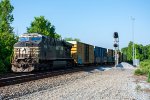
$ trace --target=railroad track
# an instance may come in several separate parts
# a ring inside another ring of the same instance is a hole
[[[64,74],[72,73],[80,71],[90,70],[96,67],[92,67],[88,68],[86,67],[82,67],[80,68],[75,68],[67,69],[59,70],[48,72],[38,72],[34,73],[20,74],[22,75],[17,74],[13,76],[3,77],[0,78],[0,87],[5,86],[16,84],[17,84],[30,81],[36,80],[44,78],[56,76]]]

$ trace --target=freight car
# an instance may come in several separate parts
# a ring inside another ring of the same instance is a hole
[[[72,46],[73,45],[69,43],[62,40],[55,39],[50,37],[44,36],[37,33],[25,33],[19,37],[19,41],[14,45],[14,53],[12,61],[12,71],[15,72],[30,72],[34,70],[55,69],[53,68],[68,67],[73,66],[74,62],[75,61],[71,58],[71,54],[70,51]]]
[[[110,64],[114,64],[115,60],[114,57],[115,53],[114,55],[114,50],[112,49],[107,49],[107,63]]]
[[[66,41],[74,45],[72,46],[71,51],[71,56],[74,60],[76,65],[89,65],[94,64],[94,46],[89,44],[84,43],[76,41]]]
[[[119,62],[123,62],[127,61],[127,56],[124,54],[120,52],[119,53]]]
[[[108,63],[107,62],[107,49],[105,48],[100,47],[96,46],[95,45],[94,52],[94,58],[95,60],[94,61],[96,65],[100,65]]]

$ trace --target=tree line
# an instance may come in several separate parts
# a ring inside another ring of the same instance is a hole
[[[136,54],[135,55],[135,59],[139,59],[140,61],[140,66],[138,67],[137,68],[134,72],[135,75],[143,75],[148,76],[147,81],[150,82],[150,45],[143,46],[142,44],[134,44]],[[122,48],[122,49],[121,51],[128,56],[127,57],[128,62],[132,62],[133,57],[132,59],[133,50],[132,52],[133,48],[132,48],[133,46],[133,42],[129,42],[128,47]]]
[[[143,46],[142,44],[134,44],[135,52],[136,52],[135,57],[135,58],[140,60],[141,61],[148,59],[150,59],[150,45]],[[133,60],[132,56],[133,52],[133,47],[132,49],[133,45],[133,42],[129,42],[128,47],[122,48],[121,50],[126,56],[127,54],[127,60],[130,62],[132,62],[132,58]]]
[[[17,37],[14,33],[13,31],[13,27],[11,25],[14,20],[12,13],[12,12],[14,8],[10,3],[10,1],[8,0],[2,0],[0,3],[0,72],[5,72],[11,69],[9,68],[11,67],[7,67],[11,65],[10,62],[13,50],[13,46],[16,41],[17,41]]]

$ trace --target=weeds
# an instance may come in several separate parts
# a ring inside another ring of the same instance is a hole
[[[141,86],[139,85],[137,85],[135,89],[137,91],[141,91]]]
[[[148,82],[150,83],[150,72],[149,70],[147,81]]]
[[[140,63],[140,67],[139,68],[135,70],[134,74],[137,75],[148,75],[150,68],[150,60],[145,60],[141,62]]]

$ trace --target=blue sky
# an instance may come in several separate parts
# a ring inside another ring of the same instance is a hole
[[[30,26],[31,21],[33,21],[35,16],[45,16],[45,18],[49,20],[56,28],[56,32],[60,34],[63,38],[65,37],[69,37],[78,38],[83,42],[103,47],[109,48],[113,48],[113,33],[118,31],[120,39],[120,43],[119,43],[121,48],[127,46],[130,40],[131,42],[132,38],[132,21],[130,17],[133,16],[135,19],[134,27],[135,37],[135,42],[138,43],[145,45],[150,44],[150,0],[11,0],[11,2],[14,7],[13,16],[14,14],[14,21],[12,25],[15,27],[14,31],[19,33],[18,34],[26,33],[26,27]]]

